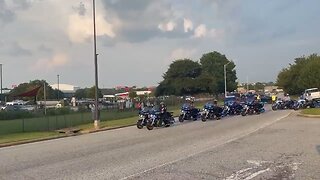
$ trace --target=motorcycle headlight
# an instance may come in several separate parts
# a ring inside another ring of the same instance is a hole
[[[183,110],[181,110],[181,113],[185,113],[185,111]]]
[[[144,115],[139,115],[139,116],[142,120],[144,117]]]

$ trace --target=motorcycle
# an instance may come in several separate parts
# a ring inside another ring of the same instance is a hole
[[[242,116],[257,114],[259,114],[265,112],[264,105],[264,104],[260,102],[261,103],[253,102],[248,102],[246,103],[245,103],[244,107],[241,113]]]
[[[294,110],[296,110],[303,109],[307,107],[307,103],[306,100],[302,99],[298,99],[300,100],[294,101],[294,105],[293,106]]]
[[[138,129],[142,129],[143,127],[147,125],[148,120],[150,117],[150,112],[149,114],[150,109],[146,108],[145,108],[140,111],[139,112],[139,118],[136,124],[136,125]]]
[[[277,100],[273,105],[272,103],[272,110],[276,111],[277,110],[292,109],[294,109],[294,104],[296,103],[292,100],[286,101],[284,101],[280,99],[281,100]]]
[[[158,127],[160,125],[158,124],[160,120],[160,112],[159,112],[152,110],[150,113],[150,118],[148,118],[146,125],[146,126],[148,130],[153,130],[154,127]]]
[[[201,120],[204,122],[209,119],[217,119],[217,120],[221,118],[223,114],[223,109],[220,107],[213,105],[215,104],[207,103],[204,107],[204,108],[201,114]]]
[[[231,116],[236,115],[240,115],[242,111],[243,107],[241,104],[233,103],[231,104],[227,104],[229,105],[225,106],[225,111],[227,112],[223,112],[226,114]]]
[[[179,122],[184,122],[184,120],[189,120],[193,119],[194,121],[197,120],[197,119],[199,115],[200,110],[193,107],[189,104],[186,103],[185,105],[184,103],[181,109],[181,112],[179,116]]]
[[[173,116],[173,112],[167,112],[167,111],[166,107],[160,107],[160,120],[158,125],[159,127],[161,126],[168,127],[176,122],[175,121],[175,120]]]

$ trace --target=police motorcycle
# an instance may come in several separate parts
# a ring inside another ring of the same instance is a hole
[[[288,100],[286,101],[280,98],[273,104],[272,105],[272,110],[276,111],[277,110],[293,109],[295,109],[295,102],[292,100]]]
[[[293,109],[296,110],[303,109],[307,108],[308,105],[306,100],[304,99],[299,99],[296,101],[294,101]]]
[[[242,104],[238,103],[235,96],[228,96],[226,97],[225,98],[224,103],[223,116],[232,115],[240,115],[242,111],[243,107]]]
[[[173,116],[173,112],[168,112],[167,109],[166,105],[164,103],[160,103],[160,120],[158,126],[161,126],[168,127],[176,122],[175,121],[175,120]]]
[[[242,116],[257,114],[259,114],[265,112],[264,105],[262,102],[259,102],[254,99],[250,99],[252,100],[247,100],[244,105],[243,109],[241,113]]]
[[[147,125],[148,121],[150,118],[150,111],[152,107],[146,107],[142,108],[139,112],[139,118],[136,124],[136,125],[138,129],[142,129],[143,127]]]
[[[220,107],[213,103],[209,102],[207,102],[204,106],[204,107],[201,113],[201,119],[204,123],[206,120],[213,119],[211,120],[216,119],[217,119],[217,120],[221,118],[222,116],[223,108]]]
[[[284,101],[280,98],[279,98],[275,101],[276,102],[272,104],[272,110],[277,111],[275,110],[284,109],[285,108]]]
[[[189,120],[193,119],[194,121],[197,120],[198,117],[200,113],[200,110],[194,107],[189,103],[184,103],[181,108],[181,111],[179,117],[179,122],[184,122],[184,120]]]

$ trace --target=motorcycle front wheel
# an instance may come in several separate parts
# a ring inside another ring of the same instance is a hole
[[[154,127],[152,123],[150,122],[148,122],[146,126],[148,130],[153,130]]]
[[[184,118],[183,115],[180,115],[179,118],[179,122],[184,122]]]
[[[207,119],[206,119],[205,115],[202,115],[201,118],[202,122],[206,122]]]
[[[143,128],[142,121],[143,120],[138,120],[136,125],[137,125],[138,130],[139,129],[142,129]]]

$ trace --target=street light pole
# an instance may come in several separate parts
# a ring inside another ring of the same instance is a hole
[[[94,59],[95,77],[95,99],[94,116],[94,126],[97,130],[99,128],[99,124],[100,122],[98,112],[99,114],[98,101],[98,72],[97,55],[98,55],[96,49],[96,21],[95,4],[95,0],[93,0],[93,22],[94,44]]]
[[[228,63],[224,64],[224,78],[225,90],[225,94],[224,92],[226,98],[227,95],[227,83],[226,70],[226,66],[230,63],[232,62],[230,60]]]
[[[57,78],[57,82],[58,91],[57,94],[58,92],[57,96],[59,102],[60,98],[59,90],[60,92],[59,87],[59,77],[60,75],[58,73]]]
[[[1,83],[0,81],[1,85],[1,88],[0,86],[1,90],[0,89],[1,93],[0,91],[1,94],[1,98],[2,98],[2,89],[3,91],[2,82],[2,76],[3,78],[2,69],[2,64],[0,64],[0,69],[1,73],[0,71],[1,77],[1,81],[0,79]],[[1,100],[2,100],[3,99],[1,99]]]

